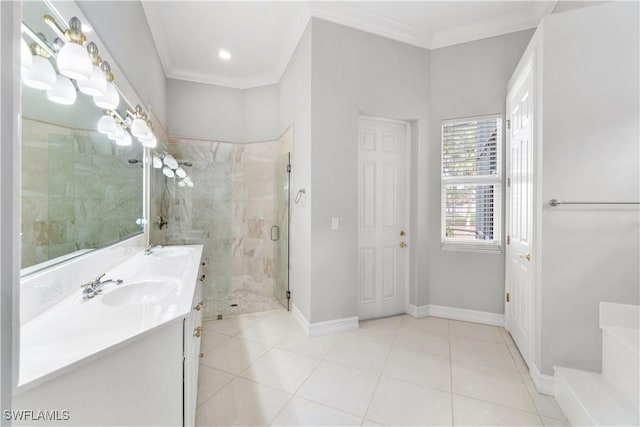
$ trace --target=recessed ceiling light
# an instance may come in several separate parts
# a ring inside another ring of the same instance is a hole
[[[232,57],[231,56],[230,52],[225,49],[219,49],[219,57],[224,60],[228,60]]]

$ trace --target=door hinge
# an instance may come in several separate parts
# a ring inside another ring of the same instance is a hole
[[[510,178],[507,178],[507,187],[510,187],[511,186],[511,182]]]
[[[291,298],[291,291],[287,290],[286,293],[286,298],[289,299]]]
[[[510,302],[510,293],[507,292],[506,295],[506,301],[507,303]]]
[[[509,244],[510,246],[510,236],[507,236],[506,242],[508,246]]]
[[[506,125],[507,129],[511,129],[511,123],[510,119],[507,119],[506,121]]]
[[[287,164],[287,166],[286,170],[289,174],[291,172],[292,168],[291,169],[291,164]]]

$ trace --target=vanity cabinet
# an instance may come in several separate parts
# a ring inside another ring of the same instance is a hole
[[[69,419],[45,422],[30,420],[13,422],[13,425],[118,426],[194,426],[197,397],[199,356],[202,333],[202,273],[195,274],[200,266],[201,246],[192,261],[178,270],[185,281],[184,293],[178,293],[176,298],[185,298],[173,304],[167,304],[167,312],[162,314],[165,321],[154,326],[147,324],[149,317],[137,320],[115,310],[94,318],[89,323],[95,323],[95,328],[88,327],[72,336],[77,343],[94,341],[99,330],[101,334],[107,331],[114,335],[112,342],[100,350],[42,377],[19,386],[13,400],[13,409],[28,411],[68,411]],[[128,337],[119,338],[115,336],[115,327],[118,322],[139,326],[144,332]],[[140,257],[131,260],[132,266],[154,261],[140,253]],[[56,353],[31,352],[38,358],[56,358]],[[159,307],[149,306],[140,308],[152,317]],[[102,304],[97,297],[88,304]],[[67,345],[63,351],[70,352],[75,350]],[[103,317],[112,312],[112,318]],[[171,315],[172,306],[177,313]],[[78,320],[78,324],[86,323]]]
[[[194,294],[193,305],[193,311],[184,320],[183,346],[184,350],[184,380],[183,385],[184,407],[184,426],[195,426],[195,415],[197,398],[198,378],[200,355],[200,346],[202,335],[202,308],[203,304],[202,291],[202,275],[200,273]]]

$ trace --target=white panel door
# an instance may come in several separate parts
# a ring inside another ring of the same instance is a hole
[[[505,318],[506,328],[511,334],[525,360],[529,363],[531,352],[533,286],[532,251],[533,185],[534,180],[533,149],[533,76],[532,67],[525,67],[519,78],[507,97],[507,114],[510,121],[507,131],[507,168],[508,172],[507,193],[507,216],[506,231],[508,238],[506,249],[506,293]]]
[[[407,126],[403,123],[361,117],[359,125],[359,221],[359,318],[364,319],[393,315],[405,312],[405,304],[408,252],[407,230],[406,226],[408,189],[407,147]]]

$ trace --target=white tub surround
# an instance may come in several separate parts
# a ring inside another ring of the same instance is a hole
[[[127,260],[105,272],[96,271],[96,276],[106,272],[103,280],[120,279],[124,282],[119,285],[111,283],[105,285],[102,293],[91,299],[83,299],[80,281],[77,285],[77,291],[43,313],[21,326],[20,368],[18,390],[29,388],[73,367],[77,364],[84,363],[117,346],[139,338],[154,329],[185,317],[193,310],[192,302],[200,264],[202,245],[166,247],[156,250],[150,255],[144,255],[142,247]]]
[[[603,353],[602,374],[555,366],[555,397],[572,425],[638,425],[640,421],[639,391],[640,341],[639,343],[640,306],[604,302],[600,302],[600,326],[603,338]]]

